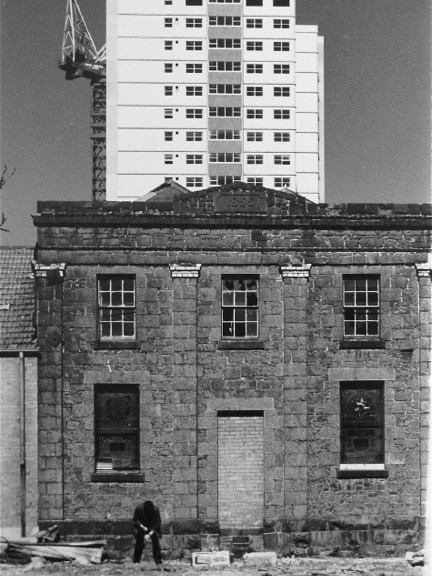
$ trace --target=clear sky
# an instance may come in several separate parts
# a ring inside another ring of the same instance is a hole
[[[328,203],[353,202],[431,202],[430,173],[431,163],[430,132],[431,85],[430,81],[431,29],[430,0],[297,0],[298,24],[317,24],[325,40],[325,75],[326,199]],[[36,200],[91,200],[91,159],[90,134],[91,89],[88,80],[66,81],[56,62],[60,59],[66,0],[0,0],[1,5],[0,162],[16,169],[16,173],[3,190],[1,210],[6,213],[8,233],[2,235],[2,245],[34,245],[36,235],[31,216],[36,210]],[[79,0],[80,6],[98,48],[105,42],[105,0]]]

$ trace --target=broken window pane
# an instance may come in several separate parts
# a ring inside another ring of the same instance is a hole
[[[222,336],[229,338],[254,338],[258,337],[258,279],[249,277],[229,278],[222,278]]]

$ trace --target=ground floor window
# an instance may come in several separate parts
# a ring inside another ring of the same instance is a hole
[[[94,397],[95,401],[95,465],[96,471],[123,470],[139,470],[139,390],[137,385],[97,385],[95,389]]]
[[[342,382],[340,387],[341,457],[341,464],[363,465],[384,463],[384,386],[383,382],[369,381],[357,381],[353,382]]]

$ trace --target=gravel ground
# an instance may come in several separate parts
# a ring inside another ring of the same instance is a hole
[[[167,561],[164,565],[164,571],[175,573],[175,576],[197,576],[204,573],[208,576],[363,576],[430,576],[430,567],[413,567],[403,558],[330,558],[294,558],[278,560],[277,565],[272,567],[245,567],[241,561],[237,561],[230,566],[223,569],[195,568],[183,561]],[[145,573],[151,576],[156,576],[158,571],[153,563],[143,562],[137,566],[130,561],[118,562],[108,561],[98,565],[82,565],[66,562],[44,563],[40,568],[35,564],[16,566],[5,564],[0,565],[1,576],[23,576],[27,574],[39,576],[107,576],[115,575],[132,576]]]

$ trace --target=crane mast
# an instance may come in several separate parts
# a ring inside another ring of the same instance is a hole
[[[98,51],[89,30],[77,1],[78,0],[67,0],[66,14],[62,46],[62,56],[58,67],[66,72],[66,79],[70,80],[81,77],[89,78],[94,81],[106,76],[106,47],[105,45]]]
[[[77,0],[67,0],[66,14],[62,46],[62,56],[58,63],[59,68],[64,71],[67,80],[82,78],[90,79],[92,87],[92,121],[91,125],[92,159],[92,196],[94,200],[104,200],[106,196],[106,67],[106,45],[98,50],[94,42],[79,6]]]

